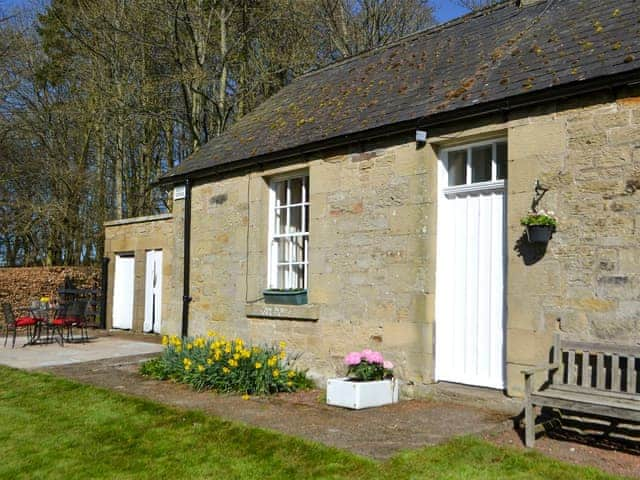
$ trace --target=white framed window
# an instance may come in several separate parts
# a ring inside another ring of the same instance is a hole
[[[492,186],[502,186],[507,178],[507,140],[503,138],[474,143],[458,147],[452,147],[443,151],[443,157],[446,171],[445,192],[463,191],[481,189]]]
[[[270,183],[269,222],[269,253],[268,288],[285,289],[308,288],[309,217],[309,174],[298,174],[294,176],[273,178]]]

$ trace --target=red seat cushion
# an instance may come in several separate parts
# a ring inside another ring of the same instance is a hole
[[[52,322],[53,325],[60,326],[64,326],[79,322],[81,318],[73,316],[68,316],[66,317],[61,317],[55,318]]]
[[[21,317],[16,320],[16,326],[20,327],[25,326],[29,326],[34,325],[39,321],[35,318],[31,317]]]

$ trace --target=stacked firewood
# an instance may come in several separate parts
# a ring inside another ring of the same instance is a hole
[[[76,288],[98,288],[100,284],[100,269],[93,267],[28,267],[26,268],[0,268],[0,303],[9,302],[15,307],[30,305],[31,301],[38,300],[43,297],[57,298],[59,289],[64,288],[65,278],[70,279]]]

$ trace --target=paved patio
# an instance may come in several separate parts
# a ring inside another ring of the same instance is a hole
[[[63,347],[56,343],[41,345],[31,345],[23,347],[26,342],[26,337],[20,337],[16,339],[16,347],[12,349],[9,342],[7,347],[3,347],[0,343],[0,364],[12,367],[30,370],[35,369],[88,362],[130,356],[156,353],[162,351],[162,346],[158,343],[127,338],[120,336],[98,336],[92,337],[89,343],[65,343]]]

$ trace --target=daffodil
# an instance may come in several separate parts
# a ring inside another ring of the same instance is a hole
[[[167,346],[169,343],[169,337],[165,335],[165,336],[162,337],[162,344],[163,346]]]
[[[272,373],[272,374],[274,378],[278,378],[280,374],[280,371],[278,369],[274,369]]]
[[[292,370],[290,370],[287,375],[289,378],[293,378],[295,376],[295,372]]]
[[[208,365],[212,365],[213,363],[213,359],[211,358],[207,358],[206,362]]]
[[[226,374],[230,373],[230,369],[226,367],[223,367],[222,370],[224,374]]]
[[[198,371],[201,373],[205,371],[205,367],[202,365],[198,365]]]
[[[245,400],[249,400],[250,398],[251,397],[247,394],[243,394],[245,395],[242,395],[242,399]]]
[[[292,387],[293,386],[293,382],[291,381],[287,381],[287,385],[288,387]]]
[[[191,343],[187,343],[186,348],[188,349],[186,350],[191,350],[193,348],[193,344]]]
[[[286,342],[282,341],[279,342],[280,349],[284,350],[286,347]]]
[[[256,362],[255,365],[255,369],[259,369],[262,368],[262,363],[260,362]]]

